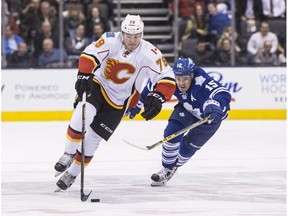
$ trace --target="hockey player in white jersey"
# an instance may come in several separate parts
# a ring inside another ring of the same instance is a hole
[[[135,107],[140,96],[142,83],[150,79],[155,89],[149,93],[144,104],[144,111],[141,116],[147,120],[153,119],[161,110],[163,103],[171,98],[175,89],[175,77],[171,68],[159,49],[143,39],[143,35],[144,25],[139,15],[127,15],[121,24],[121,32],[105,32],[100,39],[87,46],[79,58],[79,65],[77,79],[75,86],[80,101],[77,105],[75,109],[66,133],[66,140],[65,151],[54,167],[58,174],[64,173],[56,184],[60,189],[65,190],[71,186],[81,171],[81,149],[80,144],[82,136],[82,93],[87,92],[86,116],[85,151],[85,167],[90,162],[102,139],[107,141],[116,129],[128,107]]]

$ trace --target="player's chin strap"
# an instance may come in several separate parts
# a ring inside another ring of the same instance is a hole
[[[140,146],[136,144],[130,142],[124,139],[122,140],[127,144],[140,149],[145,150],[149,150],[153,149],[158,146],[180,135],[185,133],[190,130],[199,126],[211,120],[211,116],[210,115],[206,117],[191,125],[184,128],[183,129],[176,132],[166,137],[152,145],[148,146]]]

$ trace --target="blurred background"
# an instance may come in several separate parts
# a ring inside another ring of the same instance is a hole
[[[202,67],[215,79],[230,90],[232,97],[231,110],[229,114],[229,119],[286,119],[286,0],[280,0],[104,0],[2,0],[1,5],[1,23],[2,33],[1,50],[2,84],[1,88],[2,102],[2,121],[37,120],[69,120],[73,109],[72,105],[76,94],[74,87],[76,76],[79,56],[86,46],[100,37],[104,32],[113,31],[120,31],[121,22],[127,14],[139,14],[144,22],[144,38],[160,49],[171,66],[178,57],[189,57]],[[173,100],[164,104],[163,110],[158,118],[167,119],[177,101]]]
[[[2,0],[2,68],[77,68],[78,55],[90,43],[97,40],[105,31],[119,31],[121,22],[127,14],[139,14],[145,23],[144,34],[144,39],[148,40],[162,51],[167,60],[171,64],[179,57],[190,57],[198,64],[202,66],[286,66],[286,0],[139,0],[135,1],[131,0]],[[58,61],[46,56],[53,51]]]

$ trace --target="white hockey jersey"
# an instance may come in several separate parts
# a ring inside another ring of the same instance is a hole
[[[160,50],[145,40],[141,39],[140,44],[135,50],[131,52],[126,49],[123,43],[122,33],[118,32],[105,32],[98,41],[94,42],[85,48],[79,59],[79,72],[84,73],[94,73],[94,81],[100,84],[102,93],[109,104],[115,108],[121,109],[126,99],[130,97],[136,89],[138,94],[142,91],[143,82],[150,78],[153,85],[157,85],[156,90],[160,91],[165,96],[166,100],[170,99],[174,92],[175,86],[174,74]]]

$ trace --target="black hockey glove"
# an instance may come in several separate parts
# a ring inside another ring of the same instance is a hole
[[[158,115],[162,108],[162,104],[167,100],[165,98],[160,92],[154,91],[148,93],[146,100],[144,104],[144,112],[141,114],[143,118],[147,120],[147,121],[152,119],[156,116]]]
[[[88,94],[91,90],[92,86],[92,82],[93,74],[89,74],[81,73],[79,72],[77,75],[77,80],[75,84],[75,88],[77,92],[79,98],[82,100],[82,96],[84,92],[84,91]]]
[[[208,100],[204,103],[203,108],[204,114],[203,112],[204,117],[208,117],[206,116],[211,115],[211,120],[207,122],[210,124],[211,122],[216,123],[221,122],[224,115],[223,111],[221,110],[220,103],[218,101],[214,100]]]
[[[78,104],[81,100],[81,98],[77,95],[79,94],[77,94],[74,101],[73,106],[75,110]]]

